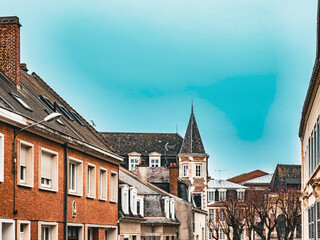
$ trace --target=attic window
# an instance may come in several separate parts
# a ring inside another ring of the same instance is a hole
[[[53,111],[54,111],[54,106],[49,99],[42,95],[39,95],[40,100],[50,109]]]
[[[70,110],[70,112],[75,119],[80,125],[85,126],[85,124],[83,122],[74,111]]]
[[[24,108],[30,111],[33,111],[30,106],[26,103],[17,95],[11,92],[10,91],[10,95],[15,98],[15,100],[19,102]]]
[[[58,104],[58,107],[61,113],[63,113],[69,120],[73,121],[75,120],[74,118],[64,106],[60,104]]]
[[[10,108],[8,109],[14,110],[14,109],[0,94],[0,106],[3,107]]]

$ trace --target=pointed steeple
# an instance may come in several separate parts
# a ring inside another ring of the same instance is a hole
[[[200,154],[204,154],[206,153],[203,145],[199,130],[196,121],[194,114],[193,108],[193,104],[192,102],[191,109],[191,113],[186,133],[180,150],[180,154],[191,153]]]

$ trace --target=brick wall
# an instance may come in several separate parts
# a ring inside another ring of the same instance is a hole
[[[0,218],[27,220],[31,220],[31,239],[38,239],[38,221],[45,221],[58,222],[59,236],[59,240],[63,239],[64,201],[64,189],[65,185],[64,178],[64,150],[62,145],[30,133],[26,132],[22,132],[18,135],[17,140],[21,139],[34,145],[34,187],[26,187],[16,186],[16,208],[18,212],[15,216],[12,212],[13,208],[13,183],[14,179],[12,171],[13,166],[12,159],[12,153],[13,127],[0,122],[0,133],[4,134],[4,182],[0,183]],[[75,223],[110,225],[116,226],[118,218],[118,204],[109,202],[109,185],[108,188],[107,201],[102,201],[98,199],[99,188],[99,167],[105,168],[108,172],[113,171],[118,172],[118,166],[112,163],[92,156],[80,151],[68,148],[68,156],[83,160],[83,196],[68,196],[68,222]],[[58,192],[52,192],[39,189],[39,170],[40,146],[58,153],[58,165],[59,169],[58,188]],[[96,198],[90,199],[86,197],[86,176],[85,171],[87,162],[96,165]],[[72,202],[76,200],[77,212],[76,217],[72,217]],[[109,184],[109,178],[110,174],[107,174]]]
[[[18,17],[0,17],[0,70],[12,81],[20,88],[20,29],[20,25]]]
[[[173,166],[169,168],[170,176],[170,193],[176,196],[178,196],[178,168],[177,166]]]

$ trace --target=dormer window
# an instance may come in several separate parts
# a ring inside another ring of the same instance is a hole
[[[133,170],[138,166],[141,159],[141,154],[134,152],[128,154],[129,158],[128,163],[129,171],[132,171]]]
[[[215,190],[211,190],[213,189],[209,190],[208,190],[207,194],[208,192],[207,196],[208,194],[208,202],[214,202],[215,200]]]
[[[175,219],[175,208],[174,199],[171,199],[170,202],[170,209],[171,213],[170,211],[170,217],[173,219]]]
[[[149,167],[160,167],[161,165],[161,154],[156,152],[152,152],[154,153],[150,153],[149,156]]]
[[[121,192],[121,204],[122,210],[124,214],[129,214],[129,190],[127,185],[125,184],[121,185],[120,184]]]
[[[133,215],[137,215],[137,190],[135,188],[131,187],[130,188],[130,209]]]
[[[140,216],[144,216],[144,201],[142,196],[137,196],[137,205],[136,203],[137,214],[142,215]]]
[[[227,190],[225,189],[220,189],[218,190],[219,192],[219,201],[226,201],[226,196]]]
[[[165,197],[163,198],[164,202],[164,208],[165,216],[166,218],[170,218],[170,206],[169,197]]]

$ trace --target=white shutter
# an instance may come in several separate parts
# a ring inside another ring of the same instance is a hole
[[[20,165],[27,167],[25,166],[27,166],[28,152],[29,147],[22,145],[21,144],[20,153]]]
[[[52,179],[52,155],[44,152],[42,152],[41,165],[41,177],[48,179]]]

